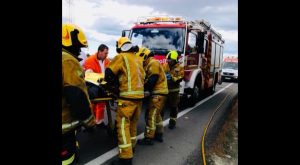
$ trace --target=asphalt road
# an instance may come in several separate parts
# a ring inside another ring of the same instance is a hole
[[[221,114],[238,91],[238,83],[231,83],[223,82],[222,85],[217,85],[215,94],[207,97],[198,102],[194,107],[187,108],[180,110],[179,116],[176,129],[170,130],[165,126],[164,139],[163,143],[154,142],[156,143],[152,146],[141,146],[137,145],[133,161],[133,164],[138,165],[142,164],[145,165],[171,165],[192,164],[193,160],[189,160],[192,155],[199,151],[201,138],[207,122],[215,110],[226,96],[229,95],[221,106],[219,110]],[[94,133],[80,132],[77,135],[80,146],[80,164],[93,164],[97,165],[102,164],[108,164],[111,160],[116,158],[117,152],[117,144],[116,140],[109,136],[104,128],[97,128]],[[139,138],[143,137],[142,132],[143,134],[145,124],[144,116],[146,103],[145,103],[142,110],[142,114],[139,121],[138,128],[138,132]],[[164,125],[167,125],[169,116],[169,110],[165,108]]]

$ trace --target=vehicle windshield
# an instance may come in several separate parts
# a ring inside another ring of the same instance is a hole
[[[184,37],[183,36],[184,29],[182,28],[136,28],[138,29],[133,29],[130,37],[133,44],[136,45],[146,47],[150,49],[152,51],[157,54],[165,54],[170,50],[176,50],[180,53],[183,53]]]
[[[224,62],[223,67],[223,69],[232,69],[237,70],[238,68],[238,63],[234,62]]]

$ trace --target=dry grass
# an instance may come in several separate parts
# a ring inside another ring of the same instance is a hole
[[[216,155],[222,158],[226,158],[226,154],[227,156],[229,155],[235,159],[237,159],[237,138],[238,134],[237,131],[237,127],[234,125],[237,125],[238,115],[238,100],[236,99],[233,103],[232,110],[229,115],[226,121],[219,132],[215,141],[211,146],[207,149],[206,154],[209,158],[208,161],[210,165],[212,161],[211,159],[212,155]]]

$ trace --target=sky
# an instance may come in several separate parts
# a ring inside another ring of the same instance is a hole
[[[130,29],[137,20],[138,17],[145,16],[167,15],[174,16],[180,16],[188,21],[204,19],[208,21],[216,31],[220,33],[225,40],[224,51],[224,56],[238,56],[238,4],[237,0],[62,0],[63,22],[64,23],[72,22],[82,28],[88,40],[89,47],[88,51],[91,55],[96,52],[99,45],[103,43],[109,47],[109,57],[112,58],[116,55],[115,47],[117,39],[121,36],[122,30]]]

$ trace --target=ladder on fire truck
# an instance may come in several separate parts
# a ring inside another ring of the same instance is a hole
[[[211,24],[209,22],[202,19],[203,20],[199,20],[191,21],[187,22],[188,26],[191,26],[192,29],[197,31],[201,31],[204,32],[209,30],[221,40],[223,44],[225,42],[223,38],[222,40],[222,35],[214,30],[211,26]]]

